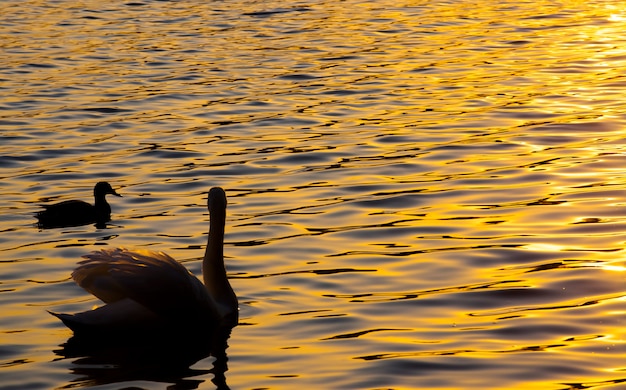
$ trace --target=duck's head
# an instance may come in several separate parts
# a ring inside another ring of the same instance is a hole
[[[103,196],[107,194],[111,194],[120,197],[122,196],[114,190],[111,185],[107,182],[101,181],[96,184],[94,188],[94,194],[97,198],[99,196],[97,195]]]

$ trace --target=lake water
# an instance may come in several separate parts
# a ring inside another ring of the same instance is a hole
[[[147,389],[464,389],[626,389],[626,70],[626,5],[618,1],[356,1],[133,1],[125,2],[0,0],[0,192],[0,386],[4,389],[122,388]],[[69,356],[59,352],[73,334],[46,311],[75,312],[97,305],[99,301],[73,283],[70,274],[83,254],[106,247],[131,247],[166,251],[198,275],[209,223],[205,194],[213,185],[225,188],[229,201],[225,248],[227,271],[240,302],[240,324],[232,330],[225,352],[173,367],[168,351],[155,360],[131,349],[105,358],[84,353]],[[70,199],[92,200],[93,184],[106,179],[123,197],[108,197],[114,213],[106,227],[36,228],[34,214],[45,204]]]

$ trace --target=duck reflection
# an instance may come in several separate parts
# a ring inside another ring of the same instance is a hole
[[[78,226],[95,223],[97,228],[103,228],[111,218],[111,208],[106,199],[106,195],[109,194],[121,197],[112,187],[108,182],[98,182],[94,188],[94,197],[95,201],[94,206],[81,200],[69,200],[50,205],[42,205],[44,210],[37,212],[35,216],[38,219],[37,226],[41,229]]]
[[[153,334],[149,333],[130,337],[111,337],[73,336],[54,353],[63,358],[75,358],[71,371],[78,377],[64,388],[86,387],[135,381],[147,381],[172,384],[167,389],[198,389],[206,380],[193,378],[212,373],[212,381],[216,389],[229,389],[226,383],[227,359],[226,348],[232,327],[223,327],[209,332],[181,332],[177,330],[173,335]],[[211,368],[192,368],[197,362],[210,357],[214,358]]]

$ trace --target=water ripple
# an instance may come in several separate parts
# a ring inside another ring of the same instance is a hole
[[[0,227],[1,325],[6,341],[2,346],[3,386],[10,388],[61,388],[99,383],[116,387],[136,386],[136,378],[120,367],[91,368],[89,356],[64,357],[53,353],[70,335],[46,310],[81,311],[97,303],[68,278],[80,256],[106,245],[164,250],[199,275],[208,226],[206,191],[213,186],[225,187],[229,201],[225,243],[227,273],[240,299],[240,322],[228,342],[229,371],[221,370],[220,385],[236,388],[477,388],[602,388],[624,383],[624,204],[626,149],[624,87],[626,8],[615,2],[598,1],[564,4],[549,1],[493,2],[309,2],[187,2],[147,1],[83,3],[7,0],[0,20],[2,47],[0,121]],[[96,181],[108,180],[124,194],[112,206],[112,221],[104,227],[89,226],[38,230],[33,216],[44,203],[89,197]],[[216,371],[185,367],[167,377],[144,376],[140,386],[209,387]]]

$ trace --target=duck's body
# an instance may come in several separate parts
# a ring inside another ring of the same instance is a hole
[[[117,196],[121,196],[111,186],[108,182],[98,182],[94,188],[94,197],[95,201],[94,206],[88,203],[80,200],[69,200],[50,205],[41,205],[45,209],[37,213],[38,225],[43,228],[48,228],[72,226],[78,226],[92,223],[103,224],[110,221],[111,212],[111,208],[106,199],[106,194],[111,194]]]
[[[227,278],[223,258],[223,246],[226,200],[224,192],[221,188],[214,188],[210,190],[208,205],[211,216],[208,243],[203,262],[204,284],[179,263],[165,253],[142,250],[133,251],[122,248],[98,251],[88,254],[72,274],[76,283],[103,301],[105,305],[96,309],[74,314],[62,314],[52,313],[77,334],[90,334],[97,335],[121,333],[129,334],[154,331],[195,329],[215,326],[236,325],[238,317],[238,305],[236,296]]]

